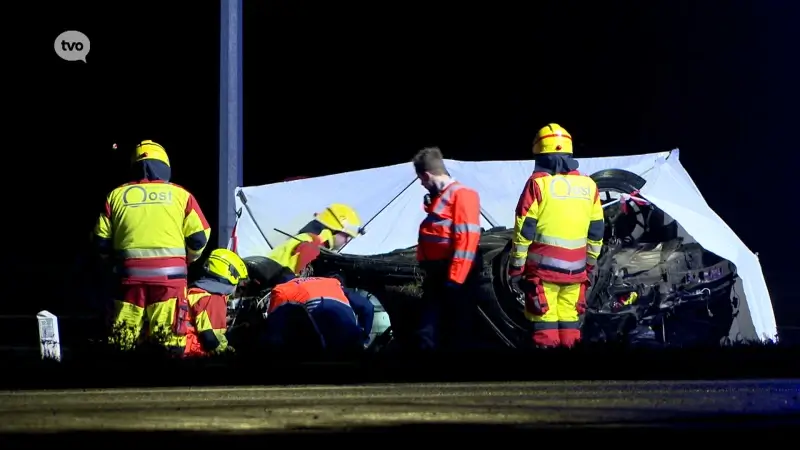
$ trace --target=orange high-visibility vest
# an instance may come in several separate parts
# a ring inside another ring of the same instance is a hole
[[[433,199],[425,208],[428,215],[419,226],[419,239],[416,253],[418,262],[450,260],[448,275],[451,280],[460,284],[466,280],[476,256],[481,234],[480,219],[480,201],[478,193],[460,183],[454,181]]]

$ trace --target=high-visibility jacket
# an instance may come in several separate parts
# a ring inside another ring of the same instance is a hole
[[[449,261],[448,278],[458,284],[464,283],[473,266],[481,236],[480,217],[480,200],[477,192],[454,180],[424,206],[428,215],[419,226],[419,239],[416,254],[418,261]]]
[[[227,296],[212,293],[197,287],[193,287],[188,290],[187,297],[191,313],[190,321],[187,325],[187,333],[185,337],[185,356],[197,356],[206,355],[212,352],[221,352],[227,349],[228,343],[226,336],[227,326]]]
[[[555,283],[574,283],[586,281],[586,264],[595,264],[600,254],[604,232],[604,217],[598,189],[595,181],[575,170],[567,173],[554,175],[544,172],[534,172],[527,182],[519,199],[516,211],[515,230],[513,240],[512,265],[518,267],[525,266],[525,272],[544,280]]]
[[[292,303],[305,304],[313,300],[332,299],[345,305],[350,306],[350,302],[342,287],[340,282],[334,278],[316,277],[310,277],[306,278],[298,278],[278,285],[273,288],[270,294],[270,301],[268,309],[269,314],[279,307],[287,303]]]
[[[188,262],[192,262],[200,257],[209,239],[210,227],[195,197],[182,187],[169,182],[147,180],[121,185],[108,194],[104,210],[100,215],[94,231],[104,252],[113,254],[120,264],[121,276],[128,281],[162,284],[170,284],[176,280],[185,283]]]
[[[345,331],[346,327],[357,326],[363,334],[364,339],[368,341],[374,318],[374,307],[368,298],[354,290],[343,287],[337,278],[309,277],[307,278],[297,278],[278,285],[272,289],[268,309],[268,315],[284,304],[293,303],[305,305],[309,313],[317,319],[321,317],[314,315],[322,311],[331,311],[331,305],[342,313],[342,308],[336,308],[336,305],[345,305],[349,311],[342,314],[327,315],[323,313],[322,322],[317,322],[317,325],[323,325],[322,329],[326,329],[325,324],[332,325],[330,321],[331,317],[337,317],[334,328],[345,327],[338,331]],[[337,332],[328,328],[328,332]]]
[[[332,239],[332,233],[328,230],[323,230],[319,235],[311,233],[303,233],[289,239],[285,242],[272,250],[267,257],[299,276],[306,266],[319,256],[320,252],[320,247],[328,241]]]

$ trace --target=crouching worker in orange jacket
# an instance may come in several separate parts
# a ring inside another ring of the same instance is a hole
[[[280,350],[296,347],[295,343],[287,342],[298,335],[296,324],[297,311],[302,308],[311,320],[310,329],[305,338],[310,338],[319,343],[317,348],[333,353],[360,350],[368,343],[374,316],[374,307],[368,299],[352,289],[344,288],[337,278],[309,277],[311,278],[297,278],[278,285],[271,291],[267,315],[267,342],[272,348]]]
[[[585,293],[588,283],[588,274],[592,272],[600,254],[604,235],[604,215],[597,186],[593,179],[578,172],[578,162],[572,158],[572,138],[565,129],[554,123],[540,129],[534,141],[535,170],[524,187],[517,206],[515,228],[509,273],[512,286],[525,293],[525,315],[533,324],[533,343],[538,347],[572,346],[581,339],[580,317],[585,311]]]
[[[179,331],[183,344],[183,356],[194,357],[233,351],[226,338],[227,324],[227,302],[238,286],[247,280],[248,276],[246,265],[240,257],[230,250],[220,248],[212,251],[203,267],[203,276],[190,284],[187,297],[188,301],[189,319]]]

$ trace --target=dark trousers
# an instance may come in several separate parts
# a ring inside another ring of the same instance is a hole
[[[426,351],[434,350],[449,351],[462,351],[473,348],[477,313],[477,306],[475,294],[476,290],[471,279],[458,288],[446,288],[447,278],[445,274],[434,272],[426,276],[423,282],[423,295],[417,309],[417,323],[414,340],[416,349]]]
[[[304,304],[294,303],[287,303],[277,308],[267,316],[261,340],[261,344],[269,351],[292,357],[306,357],[321,354],[325,348],[325,343],[321,333],[306,308]]]
[[[306,305],[309,311],[323,337],[326,349],[335,352],[342,352],[358,350],[363,350],[363,342],[362,331],[357,322],[355,314],[351,307],[332,299],[322,299]]]
[[[293,353],[298,355],[324,351],[332,354],[352,352],[363,350],[363,340],[361,331],[352,308],[340,302],[331,299],[311,300],[307,304],[289,303],[280,306],[267,316],[266,327],[262,342],[272,350],[287,353]]]

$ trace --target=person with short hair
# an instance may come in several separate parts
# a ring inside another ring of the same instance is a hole
[[[416,255],[418,261],[425,274],[423,281],[423,294],[417,327],[417,348],[425,350],[437,349],[462,350],[471,347],[476,309],[475,298],[470,287],[479,273],[482,262],[478,255],[478,248],[482,230],[480,226],[480,198],[477,191],[455,180],[446,169],[442,152],[437,146],[420,150],[413,158],[412,163],[422,185],[430,193],[425,196],[424,205],[427,216],[419,226],[419,238]]]

